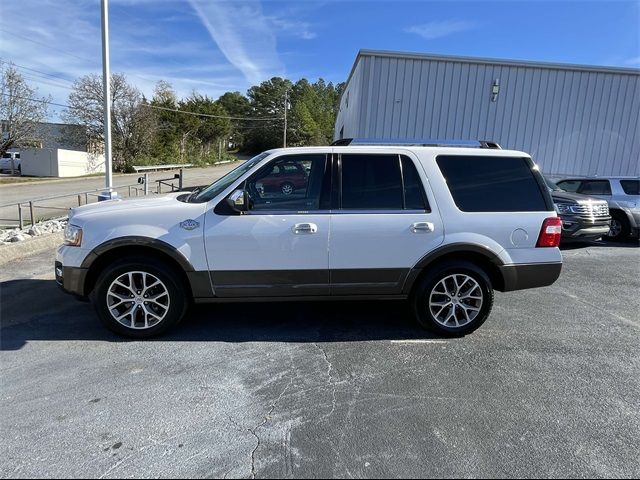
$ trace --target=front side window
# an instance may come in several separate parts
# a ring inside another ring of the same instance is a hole
[[[625,194],[630,195],[640,195],[640,180],[619,180]]]
[[[589,195],[611,195],[611,188],[608,180],[590,180],[588,181],[584,181],[578,193]]]
[[[275,159],[261,169],[246,182],[245,187],[251,199],[251,211],[306,211],[319,209],[322,192],[322,185],[326,166],[327,154],[302,154],[300,155],[286,155]]]
[[[498,156],[494,157],[482,156],[457,156],[439,155],[436,160],[439,167],[444,176],[455,203],[460,210],[467,212],[504,212],[549,211],[542,188],[535,176],[530,163],[524,158]]]

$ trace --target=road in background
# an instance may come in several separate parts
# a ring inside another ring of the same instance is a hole
[[[26,202],[38,198],[87,191],[104,187],[105,181],[104,176],[96,177],[73,178],[67,179],[54,179],[46,181],[0,185],[0,205],[17,202]],[[184,169],[183,187],[188,187],[209,184],[237,166],[240,162],[234,162],[217,166],[202,168],[192,168]],[[64,215],[64,209],[78,205],[78,200],[75,196],[60,199],[38,202],[35,213],[36,218],[49,218]],[[18,219],[17,206],[0,208],[0,225],[16,225]],[[115,188],[135,184],[143,174],[136,174],[114,175],[113,184]],[[161,171],[149,173],[150,190],[154,191],[157,187],[156,180],[171,178],[178,171]],[[128,188],[123,188],[117,191],[122,196],[128,196]],[[25,207],[23,212],[25,220],[29,218],[28,206]],[[92,203],[98,199],[94,196],[90,196],[88,200]],[[163,192],[171,191],[170,187],[163,186]],[[85,202],[84,195],[80,201]],[[132,191],[133,196],[137,195]]]
[[[0,343],[1,477],[291,477],[295,478],[530,477],[640,477],[637,437],[640,430],[639,275],[637,242],[615,246],[604,244],[564,249],[565,264],[560,280],[551,287],[496,295],[494,313],[478,331],[462,339],[445,339],[432,336],[413,325],[402,302],[289,303],[216,305],[196,307],[176,330],[154,341],[129,341],[112,335],[99,324],[90,306],[62,293],[53,282],[53,250],[15,263],[0,272],[1,318]]]

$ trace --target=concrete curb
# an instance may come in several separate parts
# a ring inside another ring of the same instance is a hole
[[[12,261],[40,253],[49,249],[55,248],[63,243],[63,232],[57,232],[51,234],[39,236],[34,238],[11,244],[0,245],[0,265],[4,265]]]

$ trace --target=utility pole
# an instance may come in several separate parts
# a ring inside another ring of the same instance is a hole
[[[105,192],[107,198],[111,198],[113,184],[112,183],[112,159],[111,136],[111,97],[109,47],[109,32],[108,9],[108,0],[101,0],[102,39],[102,56],[103,78],[104,114],[104,140],[105,170],[106,186],[107,192]]]
[[[287,121],[288,99],[288,90],[285,90],[284,105],[284,126],[283,143],[283,147],[286,148],[287,146]]]

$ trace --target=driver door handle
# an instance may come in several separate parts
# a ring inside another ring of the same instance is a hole
[[[317,233],[318,229],[317,225],[313,223],[296,223],[292,228],[293,233],[296,234],[312,234]]]
[[[411,229],[412,233],[429,232],[433,232],[434,230],[434,224],[430,222],[417,222],[412,224]]]

